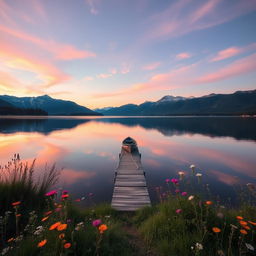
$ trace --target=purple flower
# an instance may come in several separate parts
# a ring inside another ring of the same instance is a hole
[[[187,196],[187,192],[182,192],[181,195],[183,196]]]
[[[175,193],[180,193],[180,191],[181,190],[177,189],[176,188]]]
[[[92,224],[95,228],[96,227],[98,226],[102,223],[100,219],[97,219],[93,221]]]
[[[182,211],[182,209],[177,209],[176,212],[178,214],[180,214]]]
[[[71,219],[67,219],[67,223],[71,223],[73,221]]]
[[[166,179],[165,182],[168,183],[172,180],[169,179]]]
[[[46,196],[52,196],[56,194],[57,194],[57,190],[51,190],[53,191],[49,191],[49,192],[44,195]]]
[[[173,178],[172,180],[171,178],[171,182],[175,184],[175,185],[178,184],[178,179]]]

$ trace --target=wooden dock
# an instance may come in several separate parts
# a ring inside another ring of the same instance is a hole
[[[134,211],[145,206],[150,206],[151,204],[149,195],[146,183],[145,174],[141,162],[141,154],[140,154],[137,146],[136,141],[129,137],[123,141],[121,152],[119,155],[119,163],[115,173],[114,189],[111,206],[115,209],[121,211]]]

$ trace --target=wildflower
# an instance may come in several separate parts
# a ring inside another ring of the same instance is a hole
[[[180,180],[183,180],[185,173],[183,171],[179,171],[178,173],[180,177]]]
[[[172,180],[171,178],[171,182],[176,185],[178,184],[178,179],[173,178]]]
[[[248,250],[254,251],[254,247],[250,244],[246,243],[245,244]]]
[[[57,230],[59,231],[66,230],[67,226],[67,224],[61,224],[57,226]]]
[[[92,196],[93,196],[93,193],[90,193],[87,195]]]
[[[21,217],[21,214],[16,214],[16,217]]]
[[[165,182],[168,183],[172,180],[169,179],[166,179]]]
[[[245,235],[249,233],[245,230],[243,229],[242,229],[241,228],[240,233]]]
[[[65,249],[67,249],[71,247],[71,243],[65,243],[64,246]]]
[[[47,240],[45,239],[43,240],[38,243],[38,247],[43,247],[47,242]]]
[[[222,219],[224,216],[224,215],[222,212],[218,212],[217,214],[217,218],[218,217]]]
[[[222,251],[224,250],[218,250],[217,253],[219,256],[225,256],[224,252]]]
[[[45,221],[50,217],[48,216],[45,217],[41,219],[43,220],[40,221],[44,222]]]
[[[69,196],[69,194],[63,194],[61,197],[62,199],[70,197]]]
[[[183,196],[187,196],[187,192],[182,192],[181,195]]]
[[[59,207],[55,209],[55,212],[57,212],[61,211],[61,208]]]
[[[237,216],[235,217],[239,220],[243,220],[243,217],[241,216]]]
[[[86,199],[84,198],[86,197],[83,197],[82,196],[81,201]]]
[[[245,225],[242,227],[247,230],[251,230],[251,228],[249,226]]]
[[[44,215],[49,215],[53,212],[51,211],[47,211],[49,212],[45,212]]]
[[[63,190],[62,192],[63,196],[64,194],[68,194],[68,191],[67,190]]]
[[[65,236],[64,232],[63,234],[62,232],[59,236],[60,239],[63,239]]]
[[[242,219],[239,223],[243,226],[243,225],[247,225],[247,222],[246,221],[242,221]]]
[[[71,219],[67,219],[67,223],[71,223],[73,221]]]
[[[195,246],[197,250],[203,250],[203,245],[200,243],[196,243],[196,246]]]
[[[44,195],[46,196],[55,196],[53,195],[57,194],[58,191],[56,190],[51,190],[53,191],[49,191],[49,192]]]
[[[195,165],[191,164],[193,165],[190,165],[191,171],[192,169],[192,174],[196,173],[195,172]]]
[[[220,233],[221,231],[221,229],[217,227],[213,227],[212,229],[214,233]]]
[[[176,188],[175,193],[180,193],[180,191],[181,190],[177,189]]]
[[[256,226],[256,222],[248,221],[248,223],[252,224],[252,225]]]
[[[96,227],[98,226],[102,223],[100,219],[97,219],[93,221],[92,224],[95,228]]]
[[[192,195],[188,197],[189,202],[190,201],[194,199],[194,196]]]
[[[202,174],[201,173],[197,173],[196,176],[198,177],[202,177]]]
[[[176,212],[178,214],[180,214],[182,211],[182,209],[177,209]]]
[[[74,201],[79,202],[81,201],[81,199],[77,199]]]
[[[8,244],[9,243],[13,241],[15,239],[13,237],[7,240]]]
[[[61,226],[61,222],[57,222],[53,224],[52,224],[49,229],[49,230],[53,230],[56,229],[60,224]]]
[[[205,204],[208,205],[212,205],[214,203],[211,201],[206,201]]]
[[[108,229],[107,225],[103,224],[98,227],[98,228],[100,232],[101,233],[105,232],[104,231]]]
[[[16,207],[14,206],[17,206],[21,204],[21,201],[16,201],[18,202],[14,202],[13,201],[12,206]]]

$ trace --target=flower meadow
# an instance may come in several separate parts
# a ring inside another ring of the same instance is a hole
[[[17,154],[10,163],[0,169],[3,173],[0,185],[0,213],[0,255],[14,256],[55,255],[93,255],[98,256],[102,255],[137,256],[143,255],[184,256],[196,255],[209,256],[217,255],[222,256],[231,256],[256,255],[256,226],[255,185],[250,183],[244,186],[237,198],[237,204],[233,206],[220,198],[211,194],[210,186],[204,182],[204,176],[202,171],[198,172],[195,165],[191,165],[191,172],[177,171],[177,176],[165,179],[163,185],[155,188],[159,201],[151,207],[146,207],[135,212],[118,212],[112,209],[108,204],[94,206],[86,209],[81,206],[81,201],[87,200],[92,201],[94,195],[89,192],[81,198],[73,198],[69,191],[62,189],[53,189],[57,184],[58,171],[53,167],[45,171],[45,175],[37,180],[33,175],[35,162],[30,166],[21,162]]]

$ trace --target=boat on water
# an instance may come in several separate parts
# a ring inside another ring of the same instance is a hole
[[[121,153],[119,155],[119,161],[118,166],[115,172],[114,187],[113,195],[111,205],[115,209],[121,211],[134,211],[143,207],[147,206],[151,206],[151,203],[146,182],[145,172],[142,166],[141,159],[141,155],[138,149],[137,143],[132,137],[128,137],[122,141]]]

